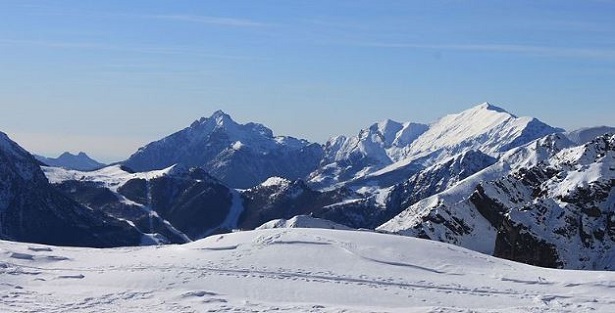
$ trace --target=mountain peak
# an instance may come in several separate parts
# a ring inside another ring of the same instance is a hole
[[[494,105],[488,102],[484,102],[480,104],[471,109],[472,110],[485,110],[492,111],[500,113],[506,113],[511,114],[502,108]]]
[[[404,127],[401,123],[394,121],[390,119],[386,119],[376,123],[370,126],[369,129],[370,132],[377,132],[384,136],[385,140],[394,141],[396,133],[400,131]]]
[[[496,156],[500,153],[551,133],[560,131],[531,117],[518,117],[497,106],[485,102],[459,113],[448,115],[431,124],[429,130],[413,143],[407,154],[422,157],[432,154],[434,160],[442,156],[446,157],[452,154],[457,154],[469,150],[478,150],[490,156]]]
[[[216,119],[214,120],[223,119],[231,119],[230,115],[219,109],[220,110],[216,110],[210,117],[210,119]]]
[[[125,166],[137,171],[147,171],[166,168],[174,163],[182,163],[190,167],[203,167],[208,173],[235,188],[247,188],[257,185],[272,176],[278,176],[295,179],[304,177],[316,168],[322,157],[322,147],[292,137],[274,136],[273,131],[262,124],[251,122],[241,124],[236,122],[227,114],[221,110],[217,110],[209,117],[201,118],[188,127],[141,148],[124,162]]]
[[[393,125],[394,126],[400,125],[401,127],[401,123],[398,122],[387,118],[387,119],[381,121],[377,123],[376,124],[381,128],[386,128]]]
[[[67,151],[63,153],[57,158],[73,157],[77,155],[74,155],[71,153]]]
[[[230,115],[221,110],[217,110],[210,116],[208,120],[216,121],[215,122],[217,125],[222,126],[229,123],[236,124],[234,120],[232,119]]]
[[[68,157],[69,158],[86,158],[90,159],[90,158],[85,152],[81,151],[75,154],[67,151],[63,153],[56,159],[64,158]]]
[[[222,127],[232,125],[237,125],[237,123],[232,119],[230,115],[221,110],[216,110],[211,116],[207,117],[202,117],[191,124],[191,128],[197,127],[201,125],[210,125],[214,127]]]
[[[60,167],[77,170],[84,171],[88,171],[100,168],[106,165],[95,160],[90,157],[84,152],[80,152],[76,154],[73,154],[69,152],[63,152],[59,157],[55,158],[50,158],[42,156],[35,156],[39,161],[50,166],[56,167]]]

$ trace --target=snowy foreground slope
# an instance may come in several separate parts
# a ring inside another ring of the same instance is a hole
[[[315,229],[274,229],[219,235],[185,245],[105,249],[67,248],[0,241],[0,312],[7,312],[335,312],[614,312],[615,300],[612,295],[615,284],[615,273],[603,272],[550,270],[506,261],[447,244],[406,237],[373,233]]]

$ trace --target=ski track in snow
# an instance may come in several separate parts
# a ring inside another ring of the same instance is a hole
[[[220,235],[184,245],[138,248],[94,249],[51,247],[0,241],[0,312],[319,312],[584,312],[588,311],[611,312],[615,310],[615,273],[548,270],[510,262],[449,245],[399,236],[341,231],[306,229],[276,229]]]

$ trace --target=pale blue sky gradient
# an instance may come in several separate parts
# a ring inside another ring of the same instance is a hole
[[[515,114],[535,116],[552,125],[570,129],[598,124],[615,125],[615,1],[408,1],[314,0],[294,1],[96,0],[0,0],[0,128],[30,151],[53,156],[65,151],[84,151],[105,162],[123,160],[141,146],[189,125],[192,121],[222,108],[239,122],[260,121],[280,135],[290,135],[321,142],[334,135],[350,135],[376,121],[388,118],[400,121],[430,122],[445,114],[457,112],[487,100]]]

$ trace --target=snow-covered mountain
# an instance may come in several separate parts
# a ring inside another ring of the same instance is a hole
[[[144,233],[155,234],[163,242],[182,242],[184,236],[193,240],[215,232],[229,231],[234,228],[253,229],[271,220],[278,219],[290,219],[297,215],[307,214],[354,228],[374,228],[400,213],[406,205],[448,188],[458,181],[478,171],[494,162],[492,158],[474,150],[454,157],[439,164],[431,166],[412,176],[403,183],[365,195],[344,187],[327,190],[317,190],[301,180],[292,181],[278,177],[273,177],[254,187],[244,190],[232,190],[212,178],[197,180],[179,165],[157,171],[130,173],[124,167],[117,165],[91,172],[71,171],[59,168],[44,167],[45,172],[54,185],[84,205],[132,222]],[[233,222],[224,227],[219,226],[222,220],[229,219]],[[189,209],[179,210],[165,208],[184,207],[189,203]],[[167,215],[167,211],[176,213],[172,216]],[[188,231],[189,227],[200,231]],[[181,220],[186,222],[177,224]]]
[[[364,186],[357,185],[359,197],[350,197],[341,202],[328,205],[320,210],[311,213],[318,217],[323,218],[354,228],[362,228],[373,229],[394,217],[410,205],[422,199],[443,191],[453,186],[457,183],[494,163],[495,159],[477,151],[468,151],[428,167],[419,171],[405,180],[391,187],[383,188],[374,188],[370,185]]]
[[[0,241],[0,312],[36,312],[299,312],[323,313],[344,312],[394,312],[399,313],[440,312],[514,313],[529,312],[614,312],[613,291],[615,273],[605,272],[552,270],[530,266],[496,258],[447,244],[413,238],[365,232],[296,228],[262,230],[212,236],[203,240],[183,245],[105,249],[68,248]]]
[[[615,228],[611,225],[615,219],[615,200],[613,191],[615,186],[615,135],[601,136],[582,146],[576,146],[562,134],[554,134],[508,153],[497,163],[444,192],[421,201],[411,206],[395,218],[381,226],[379,230],[432,239],[456,244],[494,255],[541,266],[581,269],[613,269],[615,256],[610,247],[614,244]]]
[[[325,158],[322,166],[310,175],[310,183],[323,187],[329,187],[338,183],[359,180],[354,184],[376,184],[380,186],[391,186],[418,172],[423,168],[465,152],[476,150],[489,156],[496,157],[509,150],[551,133],[562,132],[562,129],[552,127],[534,118],[528,117],[518,117],[488,103],[484,103],[457,114],[448,115],[428,125],[408,123],[401,124],[392,121],[381,122],[361,131],[358,136],[349,138],[339,137],[330,140],[325,147]]]
[[[534,141],[524,146],[513,149],[502,156],[496,163],[465,179],[444,191],[424,199],[408,207],[394,218],[380,226],[377,230],[447,242],[488,254],[493,254],[494,248],[496,231],[481,214],[476,211],[469,198],[481,182],[494,180],[505,176],[512,171],[525,167],[531,167],[553,156],[564,149],[575,145],[561,133],[556,133]]]
[[[80,152],[75,155],[69,152],[65,152],[56,158],[51,158],[38,155],[34,155],[36,159],[49,166],[60,167],[77,170],[84,171],[88,171],[97,169],[101,168],[106,165],[91,158],[84,152]]]
[[[615,127],[605,126],[598,126],[594,127],[586,127],[572,131],[566,133],[566,136],[573,142],[578,145],[582,145],[593,140],[597,137],[609,133],[615,133]]]
[[[0,132],[0,239],[64,245],[101,247],[135,245],[144,243],[143,235],[127,223],[113,218],[99,212],[95,212],[75,202],[58,191],[50,185],[42,171],[37,160],[30,154],[14,142],[10,140],[6,134]]]
[[[428,130],[410,145],[406,154],[409,158],[414,159],[429,157],[428,163],[434,163],[454,155],[471,150],[478,150],[490,156],[497,156],[513,148],[520,146],[549,134],[564,131],[561,129],[552,127],[532,117],[518,117],[500,108],[488,103],[484,103],[457,114],[448,115],[431,124]]]
[[[352,230],[352,228],[339,224],[333,222],[325,219],[316,218],[311,216],[303,215],[298,215],[288,219],[280,219],[272,220],[256,228],[256,230],[270,229],[279,228],[312,228],[327,229],[348,230]]]
[[[325,154],[320,168],[311,174],[309,179],[312,184],[319,186],[329,186],[356,178],[393,163],[403,158],[405,149],[424,132],[428,129],[427,125],[415,123],[401,123],[390,120],[385,120],[360,131],[357,136],[350,137],[340,136],[332,138],[324,145]]]
[[[187,128],[141,149],[124,163],[88,172],[55,167],[42,167],[53,186],[48,187],[71,203],[95,215],[118,221],[125,221],[129,228],[150,243],[183,243],[219,233],[258,228],[330,226],[339,224],[352,229],[372,229],[447,242],[485,253],[543,266],[572,268],[611,269],[610,237],[612,202],[610,194],[615,181],[605,171],[612,166],[602,158],[612,150],[612,139],[605,139],[593,163],[581,158],[563,157],[562,153],[597,144],[588,137],[611,129],[607,127],[590,128],[564,133],[533,118],[517,117],[495,106],[485,103],[457,114],[448,115],[429,125],[386,121],[372,125],[354,137],[336,137],[323,146],[288,137],[274,137],[272,131],[257,123],[238,124],[221,111],[197,121]],[[577,187],[568,187],[564,193],[559,180],[566,177],[582,177]],[[538,212],[563,212],[556,218],[539,220],[549,225],[532,225],[538,218]],[[550,227],[557,227],[557,236],[548,236]],[[574,247],[576,253],[561,247]]]
[[[190,167],[202,167],[210,174],[234,188],[248,188],[256,185],[273,176],[279,176],[291,179],[303,178],[315,169],[322,158],[323,153],[321,145],[291,137],[275,136],[269,128],[257,123],[238,124],[222,111],[217,111],[211,117],[198,119],[190,126],[167,137],[142,147],[122,164],[136,171],[145,171],[162,169],[178,163]]]

